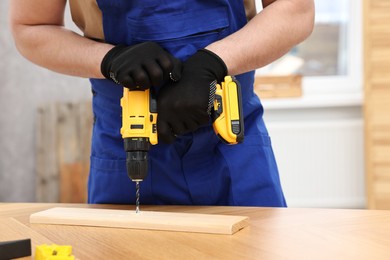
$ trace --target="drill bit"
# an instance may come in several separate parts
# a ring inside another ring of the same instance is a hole
[[[140,197],[140,192],[139,192],[140,190],[139,181],[136,181],[136,213],[139,213],[140,209],[139,211]]]

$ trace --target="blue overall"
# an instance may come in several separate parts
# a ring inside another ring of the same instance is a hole
[[[214,133],[211,125],[204,126],[194,132],[178,137],[174,143],[169,145],[161,143],[152,147],[149,153],[149,170],[147,178],[141,183],[141,204],[213,205],[268,206],[282,207],[286,205],[269,136],[262,118],[263,108],[258,97],[253,92],[254,71],[236,76],[242,87],[243,107],[245,118],[245,136],[243,144],[233,145],[223,144]],[[174,0],[170,1],[156,0],[97,0],[103,15],[103,27],[106,42],[113,44],[124,44],[131,45],[147,41],[155,41],[174,56],[184,61],[198,50],[235,32],[247,23],[243,1],[235,0]],[[135,184],[127,177],[123,141],[120,134],[121,120],[120,99],[123,93],[122,87],[108,80],[91,79],[93,94],[93,109],[95,120],[92,139],[91,164],[89,180],[89,203],[106,203],[133,204],[135,200]]]

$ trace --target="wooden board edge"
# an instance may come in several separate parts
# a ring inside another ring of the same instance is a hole
[[[57,207],[31,214],[30,219],[31,224],[77,225],[80,226],[89,226],[113,228],[124,228],[168,231],[187,232],[217,234],[233,234],[249,225],[248,221],[249,217],[243,216],[219,215],[211,214],[189,213],[168,212],[148,211],[142,211],[139,216],[135,211],[126,210],[79,208],[68,208]]]

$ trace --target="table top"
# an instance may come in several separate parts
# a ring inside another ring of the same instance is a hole
[[[47,204],[31,203],[0,203],[0,241],[4,241],[31,238],[34,250],[36,245],[47,244],[71,245],[76,259],[237,259],[374,259],[390,259],[390,211],[372,210],[281,208],[238,207],[164,206],[142,206],[142,210],[232,215],[249,216],[249,226],[232,235],[225,235],[194,233],[112,228],[33,224],[28,223],[30,214],[50,208],[61,206],[97,208],[124,209],[134,210],[134,206],[128,205]]]

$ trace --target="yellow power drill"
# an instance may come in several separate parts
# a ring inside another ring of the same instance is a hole
[[[148,153],[150,146],[158,143],[157,132],[157,104],[155,96],[151,89],[143,90],[130,90],[125,87],[122,99],[121,97],[122,117],[122,123],[121,134],[124,141],[124,148],[126,152],[126,161],[127,173],[131,180],[136,182],[136,212],[139,213],[139,182],[143,180],[147,175],[148,169]],[[244,138],[244,127],[242,106],[241,87],[238,81],[233,76],[226,76],[224,80],[221,84],[216,84],[216,88],[214,101],[210,111],[213,124],[214,131],[223,142],[229,144],[236,144],[242,142]]]

